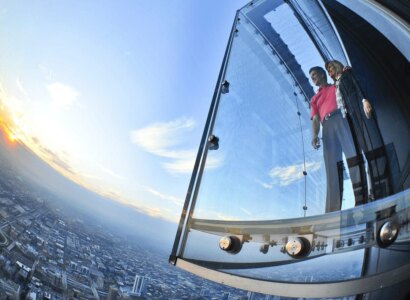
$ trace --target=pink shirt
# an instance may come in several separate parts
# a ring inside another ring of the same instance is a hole
[[[323,121],[325,115],[330,113],[337,109],[336,96],[336,90],[335,86],[331,85],[327,85],[319,88],[318,92],[313,96],[310,103],[311,107],[311,117],[312,119],[315,115],[319,115],[321,121]]]

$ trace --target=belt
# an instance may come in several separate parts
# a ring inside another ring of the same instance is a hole
[[[325,115],[322,122],[323,123],[331,118],[336,115],[341,114],[341,113],[340,109],[337,109],[333,111],[332,112]]]

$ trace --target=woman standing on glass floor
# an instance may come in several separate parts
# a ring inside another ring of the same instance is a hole
[[[344,68],[343,64],[336,60],[326,62],[325,67],[329,75],[334,81],[336,88],[336,99],[338,107],[341,109],[343,116],[347,118],[351,129],[357,151],[357,155],[353,161],[348,162],[349,167],[362,163],[362,150],[366,158],[368,170],[367,179],[363,178],[362,183],[362,190],[356,190],[355,192],[362,192],[364,202],[386,197],[390,192],[389,171],[385,147],[374,110],[370,102],[364,95],[350,68]],[[366,187],[366,180],[368,185]],[[362,203],[355,203],[357,205]]]

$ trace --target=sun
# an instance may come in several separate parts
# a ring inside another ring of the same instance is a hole
[[[17,139],[17,137],[14,133],[10,132],[7,134],[7,136],[8,140],[12,143],[14,143]]]
[[[4,134],[5,138],[8,143],[12,145],[16,143],[19,139],[17,135],[11,128],[4,126],[1,128]]]

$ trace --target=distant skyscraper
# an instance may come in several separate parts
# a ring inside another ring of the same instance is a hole
[[[135,277],[133,288],[132,287],[132,292],[139,296],[143,296],[141,295],[145,292],[149,279],[149,278],[145,276],[141,276],[137,275]]]

